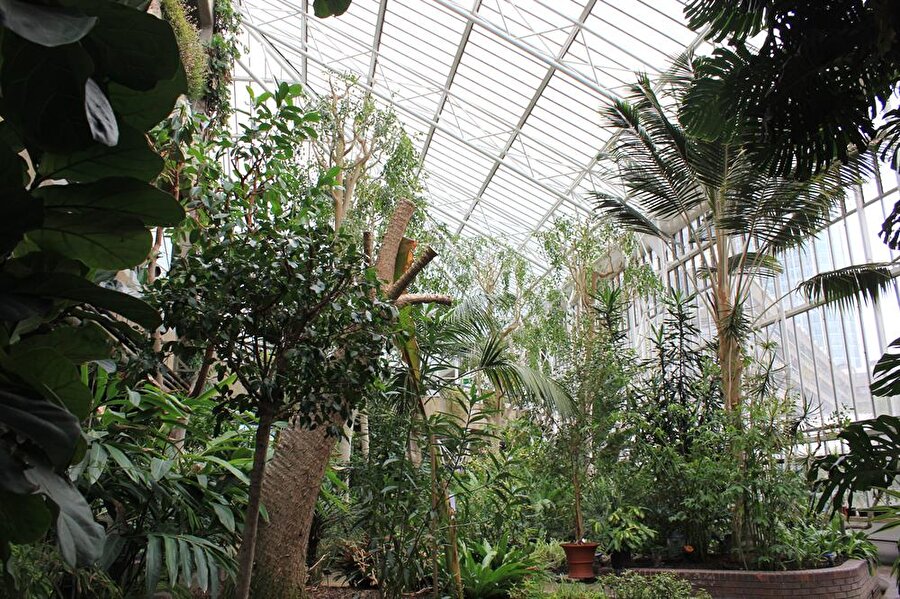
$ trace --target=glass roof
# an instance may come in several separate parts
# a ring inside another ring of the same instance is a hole
[[[240,60],[235,79],[255,81],[301,81],[314,93],[327,89],[329,75],[351,73],[380,101],[392,104],[421,154],[431,216],[457,234],[490,234],[539,263],[535,233],[547,228],[556,214],[590,214],[591,206],[585,193],[606,186],[596,155],[610,135],[601,127],[597,110],[631,83],[637,70],[652,74],[666,68],[668,60],[699,39],[684,23],[681,0],[354,0],[341,18],[314,19],[309,0],[242,0],[240,5],[249,39],[249,52]]]

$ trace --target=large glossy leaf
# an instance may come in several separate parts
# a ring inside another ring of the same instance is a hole
[[[115,146],[118,140],[118,126],[115,115],[109,101],[103,91],[95,81],[89,78],[86,83],[85,92],[85,110],[88,120],[89,127],[94,140],[106,146]]]
[[[39,172],[46,177],[53,179],[67,179],[74,182],[90,182],[109,177],[130,177],[145,181],[153,180],[161,171],[164,165],[162,158],[153,151],[144,135],[131,127],[121,125],[118,143],[111,147],[96,144],[87,149],[69,154],[48,154],[41,160]]]
[[[0,446],[0,493],[9,493],[23,495],[31,494],[36,490],[36,486],[29,482],[24,474],[25,465],[11,455],[5,446]]]
[[[17,351],[14,344],[14,350],[9,357],[2,360],[2,365],[5,370],[14,374],[26,382],[49,401],[61,402],[66,408],[80,420],[88,415],[92,399],[90,391],[83,383],[75,366],[60,353],[54,349],[42,347]]]
[[[136,90],[150,91],[158,82],[173,78],[180,63],[180,56],[176,39],[169,23],[152,15],[121,4],[99,0],[92,1],[84,0],[82,4],[86,12],[99,18],[97,24],[83,42],[97,63],[98,69],[114,81]]]
[[[34,191],[34,195],[42,200],[45,208],[71,212],[93,214],[114,214],[138,219],[146,225],[173,226],[178,225],[184,218],[185,213],[180,204],[169,194],[148,183],[132,178],[115,177],[103,179],[93,183],[47,186]]]
[[[48,333],[29,336],[13,346],[14,350],[19,353],[41,348],[53,349],[69,360],[77,364],[100,359],[109,358],[111,353],[111,336],[95,323],[88,323],[80,327],[70,326],[58,328]]]
[[[352,0],[314,0],[314,12],[317,17],[324,18],[331,16],[340,16],[348,9],[352,2]]]
[[[45,504],[43,499],[38,495],[17,495],[6,493],[0,493],[0,548],[6,543],[31,543],[40,540],[49,528],[52,518],[50,511]]]
[[[117,83],[112,83],[109,87],[109,99],[113,107],[120,118],[130,125],[140,130],[148,130],[156,125],[169,115],[178,97],[187,93],[187,79],[183,68],[181,64],[172,78],[160,81],[154,88],[148,91],[138,91]]]
[[[39,227],[43,218],[40,202],[36,202],[26,194],[21,187],[4,191],[0,191],[3,195],[4,209],[3,218],[0,222],[0,255],[5,255],[13,250],[22,239],[27,231]],[[9,163],[0,164],[0,169],[10,167]],[[4,149],[0,149],[1,155]]]
[[[52,48],[32,44],[13,34],[3,35],[2,47],[3,62],[0,71],[0,84],[3,90],[3,115],[15,128],[26,142],[44,150],[56,152],[68,152],[84,148],[92,144],[93,140],[85,111],[85,95],[86,83],[92,71],[92,62],[88,54],[79,46],[67,46]]]
[[[132,267],[144,261],[149,254],[152,244],[151,234],[140,220],[132,218],[98,212],[94,214],[72,214],[55,211],[47,211],[42,227],[28,233],[26,237],[45,250],[54,252],[58,255],[78,259],[91,268],[118,270]]]
[[[11,390],[0,390],[0,423],[14,431],[19,435],[30,440],[42,449],[52,463],[60,467],[68,465],[72,457],[76,442],[81,434],[78,419],[64,408],[38,397],[29,397]]]
[[[55,503],[59,511],[56,524],[56,531],[61,555],[71,567],[91,565],[101,557],[105,539],[105,532],[102,526],[95,521],[90,507],[81,494],[70,481],[47,468],[35,467],[26,472],[26,476],[48,497]]]
[[[44,297],[89,304],[97,308],[111,311],[149,329],[156,328],[162,323],[158,313],[142,300],[120,292],[98,286],[79,276],[67,273],[53,273],[36,275],[16,280],[0,281],[0,288],[7,288],[9,296]]]
[[[0,21],[6,28],[33,43],[49,47],[59,46],[76,42],[85,36],[92,28],[96,22],[96,18],[86,16],[81,13],[68,9],[15,0],[0,0]]]

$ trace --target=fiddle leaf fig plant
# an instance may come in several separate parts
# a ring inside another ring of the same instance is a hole
[[[105,532],[65,473],[69,465],[80,460],[85,448],[80,424],[92,411],[93,398],[77,367],[88,360],[110,360],[113,335],[134,335],[133,327],[155,328],[161,322],[157,313],[141,300],[98,284],[117,270],[133,267],[145,261],[152,245],[148,227],[179,224],[185,214],[176,200],[152,185],[163,163],[146,139],[146,131],[169,113],[177,97],[184,92],[184,74],[170,25],[130,5],[106,0],[49,0],[39,3],[4,0],[0,1],[0,119],[0,192],[5,197],[0,212],[0,400],[0,560],[7,561],[11,544],[36,542],[52,530],[63,558],[72,566],[94,563],[103,550]]]

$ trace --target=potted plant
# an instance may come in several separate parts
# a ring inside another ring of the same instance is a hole
[[[614,571],[619,572],[623,569],[625,564],[630,560],[632,551],[643,547],[656,536],[656,532],[642,522],[645,513],[641,508],[632,506],[623,506],[614,510],[603,520],[594,522],[593,529],[602,541],[602,545],[610,555],[611,565]]]
[[[571,453],[573,462],[572,477],[574,500],[575,541],[571,543],[560,543],[566,555],[568,577],[575,579],[590,579],[595,577],[593,566],[595,553],[599,544],[595,542],[587,542],[584,537],[584,522],[582,508],[582,489],[581,454],[581,435],[573,434],[570,440],[573,446]],[[579,430],[577,425],[572,432],[575,433]]]

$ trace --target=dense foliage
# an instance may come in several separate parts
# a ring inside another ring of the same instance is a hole
[[[750,81],[754,90],[803,47],[784,33],[806,12],[781,13],[760,4],[736,21],[725,2],[690,2],[694,22],[713,21],[712,35],[735,38],[737,45],[707,60],[684,55],[659,89],[645,76],[603,114],[618,135],[609,150],[629,198],[597,193],[598,217],[555,219],[539,236],[547,273],[536,274],[522,256],[492,238],[459,239],[428,223],[417,149],[398,119],[350,76],[333,78],[330,99],[284,83],[251,99],[233,129],[224,128],[238,17],[228,2],[217,3],[218,24],[206,49],[178,0],[162,3],[170,24],[129,3],[103,0],[31,3],[3,0],[0,50],[2,190],[7,193],[0,273],[0,597],[249,596],[255,565],[258,589],[276,581],[261,577],[255,544],[259,520],[280,514],[262,492],[267,470],[294,447],[284,438],[322,430],[319,473],[295,490],[315,512],[307,546],[275,548],[299,556],[299,586],[333,577],[391,598],[424,591],[438,597],[706,597],[675,576],[602,575],[592,588],[560,582],[566,563],[561,541],[597,541],[602,566],[701,563],[768,569],[823,567],[846,558],[875,560],[874,545],[820,510],[848,505],[862,490],[896,498],[898,428],[892,417],[851,425],[840,435],[850,454],[820,458],[809,471],[797,452],[806,417],[803,401],[785,386],[770,343],[756,338],[743,313],[753,281],[779,272],[777,253],[804,242],[825,226],[846,182],[835,169],[820,170],[848,139],[837,138],[810,150],[810,135],[770,116],[792,93],[733,107],[724,124],[697,117],[699,108]],[[644,260],[643,235],[668,239],[657,223],[668,216],[682,216],[705,264],[693,274],[712,288],[695,296],[667,288]],[[853,60],[877,59],[860,83],[834,73],[842,90],[865,86],[850,118],[890,91],[881,79],[895,48],[871,43],[854,49]],[[845,303],[865,280],[883,288],[889,269],[871,279],[855,270],[808,283],[808,293]],[[875,369],[877,394],[897,391],[897,352],[888,352]],[[769,159],[742,136],[746,117],[764,129]],[[350,0],[315,0],[314,12],[324,18],[348,11]],[[753,56],[743,42],[766,26],[768,55]],[[849,141],[865,146],[875,132],[856,117]],[[858,17],[867,29],[883,3],[871,2]],[[790,154],[803,180],[788,177],[778,162]],[[714,335],[703,330],[696,306],[709,308]]]

